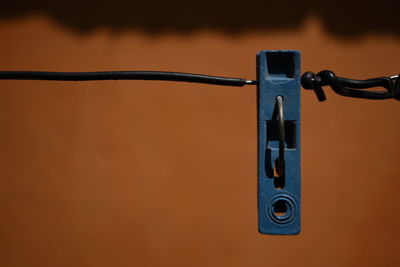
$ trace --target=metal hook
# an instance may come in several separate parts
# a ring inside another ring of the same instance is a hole
[[[285,147],[285,125],[284,120],[283,101],[283,97],[279,95],[276,98],[277,107],[278,111],[278,128],[279,148],[279,155],[275,162],[277,175],[280,177],[283,175],[285,167],[284,151]]]

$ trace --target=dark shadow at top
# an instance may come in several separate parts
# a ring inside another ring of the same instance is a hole
[[[45,14],[59,22],[83,33],[93,30],[99,27],[107,27],[113,30],[119,30],[136,29],[151,33],[157,33],[169,31],[188,33],[195,30],[207,29],[221,31],[232,34],[253,30],[288,29],[295,29],[300,26],[306,16],[312,14],[318,17],[329,32],[342,37],[352,37],[368,33],[390,34],[400,36],[400,1],[394,0],[368,1],[327,1],[317,0],[290,1],[223,0],[181,1],[177,0],[155,1],[113,0],[109,1],[79,0],[16,0],[3,2],[0,9],[0,19],[16,17],[32,14]]]

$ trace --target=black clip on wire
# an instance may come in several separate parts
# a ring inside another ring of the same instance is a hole
[[[315,74],[312,72],[307,72],[302,75],[301,80],[302,87],[308,90],[314,90],[315,93],[319,101],[325,101],[326,97],[322,88],[324,86],[330,86],[333,90],[336,93],[343,96],[359,98],[380,100],[387,99],[392,99],[400,100],[400,79],[399,75],[388,77],[381,77],[364,80],[357,80],[337,77],[333,71],[325,70]],[[386,91],[379,91],[361,90],[364,89],[373,88],[371,87],[382,87],[386,89]]]

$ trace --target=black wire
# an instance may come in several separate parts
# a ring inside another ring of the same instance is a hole
[[[147,80],[170,81],[185,82],[200,83],[229,86],[241,86],[258,83],[254,80],[248,80],[241,78],[234,78],[185,73],[174,72],[154,71],[116,71],[94,72],[51,72],[29,71],[0,71],[0,80],[10,79],[15,80],[41,80],[64,81],[83,81],[106,80]]]
[[[358,80],[339,77],[333,72],[328,70],[324,70],[316,74],[309,72],[304,73],[301,78],[301,84],[305,89],[314,90],[319,101],[324,101],[326,98],[322,88],[324,86],[330,86],[333,91],[338,94],[343,96],[359,98],[381,100],[394,98],[395,99],[400,100],[400,77],[397,75],[390,77],[381,77],[364,80]],[[361,89],[368,89],[375,87],[382,87],[386,90],[379,91],[363,90]]]

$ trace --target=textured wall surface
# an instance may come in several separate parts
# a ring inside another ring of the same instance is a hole
[[[347,99],[327,91],[328,102],[318,103],[312,92],[302,92],[302,233],[297,236],[265,236],[257,233],[256,87],[240,88],[163,82],[117,81],[77,83],[36,81],[0,81],[0,266],[325,266],[400,266],[400,257],[397,244],[400,240],[400,167],[400,102]],[[320,16],[308,14],[284,27],[255,27],[251,24],[235,33],[234,23],[215,27],[216,22],[190,26],[190,15],[183,16],[189,26],[183,30],[174,28],[179,18],[159,31],[130,25],[118,28],[118,22],[108,26],[106,16],[98,26],[50,11],[44,12],[27,11],[17,17],[18,8],[0,20],[0,70],[100,71],[105,70],[167,70],[255,78],[255,54],[262,49],[296,49],[302,52],[303,70],[333,69],[338,75],[357,78],[391,75],[400,72],[400,34],[393,23],[386,29],[359,25],[341,33],[340,24],[333,28]]]

